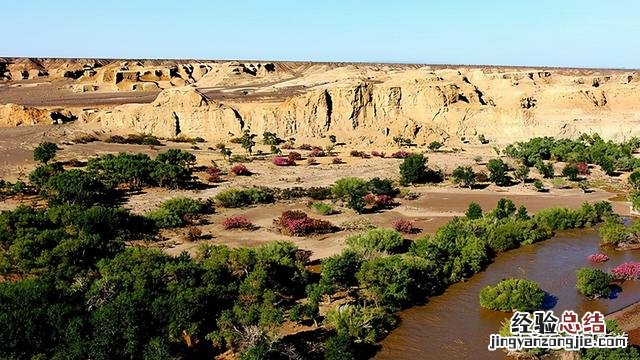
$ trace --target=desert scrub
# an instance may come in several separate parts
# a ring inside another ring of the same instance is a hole
[[[347,220],[343,222],[339,225],[341,229],[351,231],[365,231],[376,228],[375,226],[369,219],[361,217],[362,218],[358,218],[351,220]]]
[[[506,279],[501,281],[495,286],[488,286],[482,289],[480,293],[480,305],[485,308],[493,310],[506,311],[533,311],[541,309],[545,294],[536,282],[524,279]]]
[[[253,174],[245,165],[241,164],[236,164],[231,168],[231,172],[238,176],[250,176]]]
[[[272,163],[277,166],[295,166],[296,164],[294,160],[292,160],[289,158],[287,157],[277,156],[273,158]]]
[[[415,232],[419,231],[419,229],[417,229],[412,221],[405,219],[397,219],[392,222],[392,228],[397,231],[401,233],[407,234],[411,234]]]
[[[324,215],[330,215],[335,213],[335,211],[331,205],[321,202],[313,202],[309,205],[319,214]]]
[[[268,189],[255,187],[246,189],[232,188],[222,191],[215,196],[216,203],[225,208],[238,208],[256,204],[264,204],[273,202],[273,193]]]
[[[237,229],[252,230],[256,228],[256,227],[250,220],[243,216],[232,216],[223,220],[222,224],[225,230]]]
[[[147,214],[147,218],[153,221],[159,228],[165,228],[178,227],[193,223],[200,215],[211,211],[211,206],[205,202],[185,197],[178,197],[166,201],[161,204],[159,208]]]
[[[335,228],[330,222],[322,220],[310,218],[306,213],[296,210],[289,210],[282,213],[282,215],[274,220],[274,226],[281,232],[286,235],[293,236],[303,236],[315,234],[323,234],[333,232]]]

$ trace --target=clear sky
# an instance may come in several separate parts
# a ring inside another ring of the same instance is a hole
[[[418,1],[334,0],[207,1],[185,0],[157,1],[143,0],[70,0],[62,1],[40,0],[3,0],[2,5],[0,56],[146,58],[247,59],[278,60],[391,62],[446,64],[482,64],[640,68],[640,0],[536,0],[487,0],[483,1],[461,0]]]

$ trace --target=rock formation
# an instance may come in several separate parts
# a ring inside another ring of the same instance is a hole
[[[420,145],[437,139],[449,143],[476,142],[479,134],[496,143],[507,143],[536,136],[576,136],[583,132],[597,132],[606,138],[623,139],[640,134],[640,83],[636,72],[626,71],[573,69],[528,69],[481,67],[445,67],[402,65],[243,62],[139,62],[123,61],[106,63],[96,60],[80,67],[82,74],[70,83],[74,92],[119,93],[125,91],[161,91],[153,102],[107,106],[96,108],[79,107],[71,110],[82,126],[118,132],[143,132],[165,137],[184,136],[201,136],[213,141],[229,139],[229,134],[239,135],[246,128],[257,134],[270,130],[282,137],[313,138],[335,135],[342,141],[357,143],[387,144],[396,136],[408,137]],[[0,110],[0,123],[9,126],[50,121],[44,109]],[[51,75],[73,69],[70,64],[60,64],[55,68],[40,65],[42,61],[24,65]],[[4,64],[12,79],[17,66]],[[10,115],[21,121],[10,120]]]

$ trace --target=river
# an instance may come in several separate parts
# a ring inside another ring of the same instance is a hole
[[[627,281],[621,284],[622,290],[615,299],[605,299],[589,300],[577,292],[575,271],[582,266],[594,266],[606,271],[626,261],[640,261],[640,251],[620,251],[598,248],[599,238],[596,228],[558,232],[554,238],[500,254],[488,268],[467,281],[452,285],[441,295],[431,298],[427,304],[401,311],[401,325],[382,341],[382,347],[375,358],[383,360],[390,359],[505,359],[503,352],[489,352],[487,347],[490,334],[497,333],[502,320],[511,314],[482,309],[479,304],[479,291],[486,286],[495,284],[504,278],[512,277],[525,278],[538,282],[541,288],[558,299],[553,309],[557,317],[566,309],[576,310],[581,317],[584,312],[597,310],[607,314],[636,302],[640,301],[640,281]],[[586,256],[598,252],[606,253],[610,260],[601,264],[591,264]]]

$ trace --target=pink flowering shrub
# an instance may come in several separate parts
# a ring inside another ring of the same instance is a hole
[[[588,260],[595,263],[600,263],[609,260],[609,258],[607,255],[598,253],[599,254],[592,254],[588,256]]]
[[[387,208],[395,206],[396,204],[395,200],[391,196],[383,194],[381,195],[377,195],[375,201],[374,206],[377,208]]]
[[[274,164],[278,166],[294,166],[296,165],[295,161],[289,159],[288,157],[277,156],[275,157],[274,157],[272,161],[273,163]]]
[[[371,154],[372,156],[377,157],[383,158],[385,157],[385,153],[383,152],[376,151],[372,151]]]
[[[227,230],[234,229],[242,229],[251,230],[255,228],[254,224],[244,216],[232,216],[225,219],[222,223],[223,227]]]
[[[322,157],[326,156],[326,154],[322,149],[318,147],[314,147],[309,154],[310,157]]]
[[[579,162],[576,164],[576,168],[577,168],[580,175],[588,175],[590,172],[588,165],[584,162]]]
[[[252,175],[252,173],[245,165],[241,164],[236,164],[238,165],[234,165],[231,169],[231,172],[238,176],[248,176]]]
[[[321,234],[333,232],[334,228],[330,222],[317,219],[309,218],[307,214],[302,211],[296,210],[287,210],[282,213],[280,217],[274,220],[274,226],[280,230],[284,234],[291,236],[302,236],[314,234]]]
[[[392,158],[400,159],[404,159],[411,155],[411,153],[403,150],[401,150],[396,152],[391,155]]]
[[[413,222],[409,220],[405,219],[397,219],[392,222],[392,228],[399,232],[407,234],[414,233],[417,229],[415,227]]]
[[[640,279],[640,262],[628,262],[621,264],[611,270],[613,276],[618,279],[631,280]]]
[[[364,201],[366,205],[370,206],[374,206],[376,201],[376,195],[369,193],[363,197],[363,201]]]

